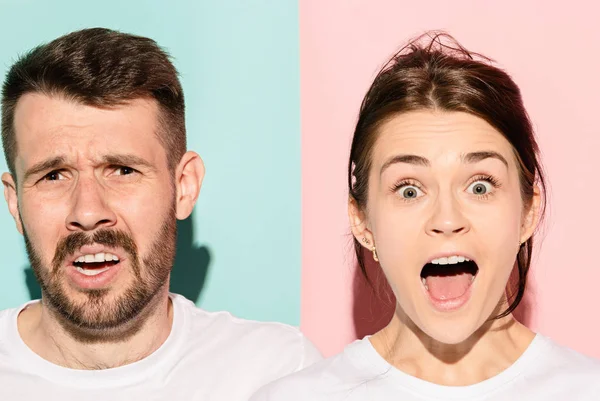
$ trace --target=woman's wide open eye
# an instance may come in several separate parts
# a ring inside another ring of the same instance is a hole
[[[480,196],[486,195],[487,194],[493,190],[493,186],[490,182],[482,180],[478,180],[469,185],[467,189],[467,191],[473,194]]]
[[[423,191],[421,189],[414,185],[408,184],[406,184],[399,187],[396,192],[404,199],[407,200],[411,200],[416,199],[422,196],[423,196]]]

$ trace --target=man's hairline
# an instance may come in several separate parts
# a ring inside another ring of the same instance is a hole
[[[12,166],[7,166],[12,177],[17,191],[19,181],[17,175],[16,163],[18,151],[18,145],[15,118],[19,103],[26,95],[39,95],[64,100],[71,103],[81,105],[92,107],[102,110],[113,110],[125,106],[137,100],[145,100],[154,105],[155,109],[156,125],[155,134],[165,153],[167,165],[167,169],[174,175],[178,163],[171,163],[165,137],[168,135],[165,111],[157,99],[150,95],[146,96],[138,96],[130,99],[126,99],[117,103],[104,105],[98,105],[85,101],[80,97],[70,94],[65,90],[50,90],[43,88],[39,88],[26,91],[20,95],[14,104],[12,112],[12,127],[11,127],[13,143],[12,156],[9,160],[12,160]],[[6,150],[4,148],[4,155],[6,160]]]

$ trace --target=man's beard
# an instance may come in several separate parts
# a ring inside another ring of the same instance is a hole
[[[149,248],[149,252],[140,263],[140,257],[136,243],[128,233],[115,229],[100,228],[92,234],[77,232],[68,235],[58,243],[52,263],[52,270],[45,266],[25,231],[24,235],[27,253],[33,270],[42,290],[42,302],[50,308],[68,330],[80,340],[89,342],[110,341],[115,337],[122,340],[140,329],[141,322],[135,322],[156,295],[167,283],[175,259],[177,228],[174,208],[171,208],[153,242]],[[121,248],[126,252],[134,282],[120,294],[111,294],[110,289],[87,289],[79,291],[88,298],[83,303],[71,300],[65,290],[64,269],[73,267],[65,265],[65,259],[78,251],[83,245],[99,244],[116,249]]]

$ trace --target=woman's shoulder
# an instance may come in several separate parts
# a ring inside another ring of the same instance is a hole
[[[596,381],[600,380],[600,360],[584,354],[564,345],[562,345],[548,337],[538,334],[537,336],[539,340],[543,345],[540,349],[539,360],[540,366],[539,373],[543,373],[548,377],[565,378],[578,381],[583,380],[592,380]]]

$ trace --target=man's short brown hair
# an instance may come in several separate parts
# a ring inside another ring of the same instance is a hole
[[[157,134],[166,151],[169,168],[174,170],[186,150],[185,112],[183,91],[175,68],[168,54],[151,39],[102,28],[94,28],[77,31],[58,38],[49,43],[37,47],[18,59],[12,66],[6,76],[2,90],[2,140],[7,164],[15,180],[15,160],[18,146],[14,126],[14,116],[18,100],[26,93],[40,93],[52,96],[61,96],[90,106],[107,108],[124,104],[131,100],[141,98],[154,99],[158,103],[160,124]]]

